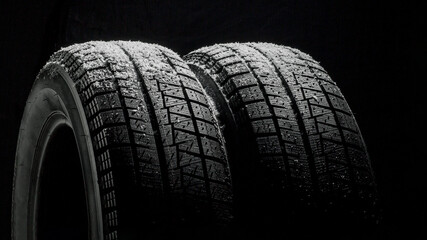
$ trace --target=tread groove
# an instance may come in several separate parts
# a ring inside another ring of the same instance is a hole
[[[305,150],[307,154],[311,176],[313,187],[315,197],[317,197],[319,189],[315,164],[314,156],[310,145],[310,141],[307,135],[307,131],[304,122],[303,118],[297,104],[297,102],[289,86],[284,77],[278,68],[274,63],[273,60],[268,57],[264,52],[257,48],[248,44],[245,46],[248,46],[259,52],[261,54],[267,59],[281,81],[291,101],[291,105],[299,126],[304,145]]]
[[[289,160],[281,134],[279,124],[277,120],[275,112],[271,104],[264,86],[263,85],[261,81],[257,75],[250,66],[247,60],[243,59],[243,57],[239,54],[240,53],[231,47],[223,45],[219,45],[224,47],[233,52],[236,56],[240,58],[242,62],[246,64],[251,74],[253,75],[257,82],[266,103],[272,116],[270,119],[272,119],[274,125],[277,133],[275,135],[277,136],[280,146],[281,151],[284,158],[285,169],[286,175],[285,177],[287,181],[287,187],[288,185],[290,191],[293,191],[293,188],[291,175],[290,171]]]
[[[212,204],[212,200],[211,189],[210,184],[208,180],[208,172],[206,164],[206,160],[202,143],[200,135],[201,135],[199,129],[198,130],[197,120],[195,119],[195,115],[193,109],[191,105],[190,99],[188,95],[185,87],[181,79],[180,82],[183,92],[184,98],[188,101],[186,101],[194,128],[200,153],[201,160],[204,177],[206,192],[209,203]],[[177,71],[174,65],[169,58],[164,52],[160,50],[162,54],[167,61],[173,69],[177,72]]]
[[[142,74],[135,62],[134,59],[130,53],[120,45],[116,45],[121,48],[124,53],[128,56],[134,68],[137,75],[137,79],[141,86],[142,94],[147,106],[147,111],[153,128],[156,147],[159,158],[159,161],[162,179],[162,185],[165,196],[167,198],[170,192],[168,173],[166,162],[166,155],[163,146],[163,142],[160,135],[160,130],[159,123],[154,110],[152,101],[146,84]]]

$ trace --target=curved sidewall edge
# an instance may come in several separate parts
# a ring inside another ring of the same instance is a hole
[[[12,199],[12,239],[19,240],[34,239],[35,232],[34,223],[36,212],[33,207],[37,205],[38,180],[42,164],[43,155],[51,134],[59,127],[66,125],[72,128],[78,149],[82,168],[88,209],[88,220],[91,239],[103,239],[102,208],[97,176],[97,169],[88,126],[80,98],[74,86],[74,82],[62,66],[51,62],[42,69],[33,86],[24,111],[19,134],[16,153]]]

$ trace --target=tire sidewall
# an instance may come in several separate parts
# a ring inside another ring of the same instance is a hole
[[[90,239],[103,239],[102,208],[97,176],[97,169],[88,125],[81,102],[73,81],[63,67],[52,62],[42,69],[33,86],[24,111],[19,134],[15,162],[12,201],[12,240],[36,239],[37,212],[40,172],[43,165],[43,158],[50,136],[60,127],[70,127],[73,131],[79,153],[83,175],[88,215]]]

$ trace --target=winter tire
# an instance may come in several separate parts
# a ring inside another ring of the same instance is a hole
[[[164,222],[171,222],[173,226],[189,221],[223,222],[230,220],[231,184],[223,141],[211,106],[201,86],[184,61],[174,52],[158,45],[120,41],[116,42],[89,42],[64,48],[54,54],[40,72],[30,93],[22,120],[17,148],[13,191],[12,224],[13,239],[83,239],[136,239],[149,238],[165,232],[162,228]]]
[[[267,219],[277,213],[276,223],[282,228],[284,219],[290,216],[289,222],[298,225],[305,231],[308,223],[316,211],[318,216],[329,212],[339,215],[371,220],[376,218],[376,193],[374,179],[365,145],[353,114],[336,84],[319,64],[308,55],[292,48],[266,43],[233,43],[215,45],[199,49],[188,54],[184,58],[205,88],[207,93],[215,101],[219,121],[224,133],[226,145],[230,152],[230,165],[238,208],[244,205],[243,214],[251,210],[254,221],[259,222],[260,216],[267,214]],[[320,219],[313,220],[313,225],[320,225],[324,221]],[[296,216],[301,217],[301,222],[294,222]],[[283,215],[281,208],[288,213]],[[338,223],[343,219],[338,217]]]

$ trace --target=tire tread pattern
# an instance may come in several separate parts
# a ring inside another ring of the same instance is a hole
[[[355,199],[361,204],[359,211],[372,210],[376,202],[375,183],[365,145],[354,117],[340,90],[321,66],[308,55],[296,49],[268,43],[230,43],[201,48],[188,54],[184,58],[190,66],[202,70],[215,81],[227,101],[238,123],[250,124],[260,157],[260,162],[266,167],[283,176],[282,186],[288,191],[296,193],[301,197],[302,202],[313,203],[327,209],[346,201],[330,201],[330,199]]]
[[[201,87],[188,67],[175,53],[158,45],[135,42],[123,42],[90,42],[74,45],[61,49],[52,56],[47,64],[58,64],[64,67],[72,79],[81,99],[91,134],[97,165],[103,206],[105,239],[110,240],[117,239],[119,235],[118,192],[117,181],[134,187],[148,196],[157,197],[183,196],[200,204],[209,205],[217,216],[225,219],[230,217],[229,205],[231,200],[230,179],[223,141],[209,103]],[[126,178],[117,180],[117,176]]]

